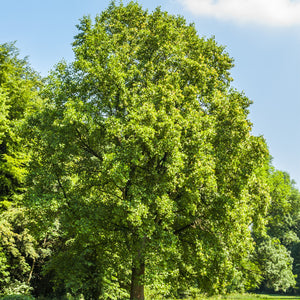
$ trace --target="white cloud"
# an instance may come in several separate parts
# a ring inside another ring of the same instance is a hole
[[[181,3],[190,11],[194,14],[198,15],[209,16],[225,20],[231,20],[244,23],[257,23],[272,26],[283,27],[296,25],[300,25],[300,4],[299,0],[177,0]]]

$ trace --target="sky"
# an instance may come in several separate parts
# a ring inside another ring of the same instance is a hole
[[[253,124],[253,134],[264,136],[272,156],[274,166],[278,169],[288,172],[300,188],[300,120],[298,116],[300,112],[300,0],[138,0],[143,8],[152,11],[158,6],[169,13],[185,17],[189,23],[194,23],[200,37],[214,37],[219,44],[225,46],[225,50],[235,60],[235,66],[231,72],[233,79],[233,87],[245,93],[253,102],[250,108],[249,118]],[[16,45],[19,49],[21,57],[27,56],[32,67],[44,76],[63,58],[70,63],[73,59],[72,41],[77,32],[76,25],[85,14],[94,17],[109,6],[110,0],[12,0],[8,1],[0,0],[1,5],[0,16],[0,43],[16,41]],[[122,0],[126,4],[128,0]]]

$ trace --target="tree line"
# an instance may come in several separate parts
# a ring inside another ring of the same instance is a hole
[[[88,16],[81,19],[73,44],[75,59],[73,63],[59,62],[47,77],[43,78],[31,68],[27,59],[22,59],[13,43],[0,44],[0,295],[20,294],[62,299],[66,294],[75,297],[83,295],[85,299],[171,299],[202,294],[219,294],[246,291],[297,292],[300,284],[300,239],[300,193],[287,173],[274,169],[265,139],[252,135],[252,125],[248,117],[251,101],[242,93],[233,88],[230,70],[233,66],[233,59],[214,39],[199,37],[194,26],[185,22],[184,18],[171,15],[159,9],[149,13],[134,1],[126,5],[113,3],[92,21]]]

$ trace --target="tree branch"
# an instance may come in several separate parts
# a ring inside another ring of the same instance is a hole
[[[197,228],[197,227],[204,231],[209,232],[211,232],[206,228],[204,228],[201,224],[201,220],[202,219],[198,218],[196,219],[192,222],[174,231],[175,234],[177,234],[187,229],[192,227],[193,228]]]
[[[56,175],[57,177],[58,184],[60,188],[62,191],[64,197],[67,201],[67,195],[65,190],[62,185],[62,184],[58,175]]]
[[[103,161],[103,159],[101,155],[100,155],[87,144],[84,140],[81,133],[78,129],[79,128],[75,128],[76,132],[77,132],[78,136],[80,142],[84,148],[84,150],[96,157],[101,161]]]
[[[193,222],[186,225],[174,231],[175,234],[177,234],[193,226],[194,226],[196,221],[193,221]]]

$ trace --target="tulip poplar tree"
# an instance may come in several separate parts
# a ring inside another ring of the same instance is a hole
[[[79,31],[74,41],[75,61],[71,64],[59,63],[49,77],[43,90],[44,108],[27,122],[35,141],[34,157],[31,163],[31,173],[28,179],[31,183],[28,199],[45,224],[52,218],[59,222],[65,241],[65,254],[71,259],[73,254],[72,271],[59,278],[75,293],[85,293],[86,282],[90,281],[89,297],[95,300],[111,293],[113,298],[143,299],[152,292],[158,291],[165,296],[177,295],[191,287],[203,292],[222,292],[237,288],[250,286],[256,279],[251,278],[255,266],[248,260],[253,245],[249,226],[262,215],[268,198],[263,181],[257,175],[269,156],[263,139],[251,135],[251,124],[247,118],[250,100],[242,94],[230,88],[231,79],[229,71],[233,65],[232,58],[212,39],[200,38],[193,25],[188,25],[182,17],[176,17],[157,9],[151,13],[142,9],[137,3],[132,2],[125,6],[113,3],[93,21],[85,16],[78,26]],[[60,277],[59,264],[52,260],[52,266]]]

